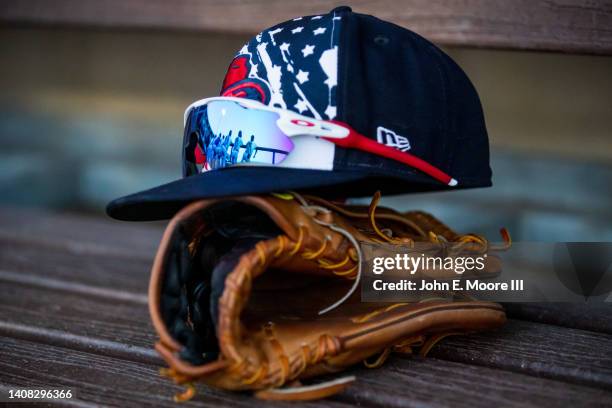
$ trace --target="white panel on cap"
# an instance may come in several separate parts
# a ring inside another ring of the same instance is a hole
[[[317,138],[310,136],[297,136],[291,138],[294,143],[294,148],[284,161],[278,164],[277,167],[282,167],[306,169],[321,170],[333,170],[335,147],[333,143],[326,140]]]

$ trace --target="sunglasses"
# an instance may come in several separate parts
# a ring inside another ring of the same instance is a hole
[[[188,176],[212,170],[233,166],[263,165],[272,166],[282,163],[294,149],[293,136],[309,136],[321,138],[344,148],[356,149],[397,161],[420,171],[449,186],[456,186],[458,182],[444,172],[416,156],[379,143],[358,133],[347,124],[337,121],[316,120],[290,111],[272,107],[250,99],[231,97],[214,97],[196,101],[186,109],[184,120],[185,127],[183,145],[183,175]]]

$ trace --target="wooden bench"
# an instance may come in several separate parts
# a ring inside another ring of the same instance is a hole
[[[151,261],[162,232],[161,225],[131,224],[81,216],[3,209],[0,213],[0,381],[1,387],[71,387],[77,390],[76,405],[100,404],[126,406],[168,404],[179,389],[156,372],[163,364],[151,347],[155,339],[146,304],[146,289]],[[356,367],[350,371],[358,377],[357,384],[344,393],[325,401],[306,405],[416,406],[421,405],[481,406],[542,405],[612,405],[612,307],[589,308],[578,305],[508,304],[509,321],[506,326],[494,332],[446,339],[434,348],[427,359],[393,357],[379,370]],[[250,406],[254,402],[247,394],[222,392],[199,385],[200,393],[186,406],[198,406],[202,404]]]
[[[612,2],[603,0],[578,1],[572,0],[533,1],[527,0],[448,0],[442,1],[420,0],[364,0],[352,5],[356,12],[371,14],[409,28],[440,44],[450,45],[555,51],[600,54],[612,54]],[[170,2],[159,0],[107,0],[102,2],[94,0],[30,0],[26,2],[17,0],[5,0],[0,5],[0,20],[12,23],[90,26],[118,28],[145,28],[208,31],[234,33],[255,33],[264,28],[295,17],[326,12],[338,5],[352,2],[334,1],[257,0],[251,1],[179,0]]]
[[[70,405],[163,406],[171,403],[173,394],[182,390],[157,374],[162,362],[151,347],[156,338],[148,318],[146,291],[151,263],[163,229],[162,224],[129,224],[93,217],[0,208],[0,390],[17,387],[72,387],[77,393]],[[495,332],[445,339],[434,348],[428,358],[392,356],[382,369],[352,368],[359,381],[346,392],[324,401],[300,404],[304,406],[555,406],[612,406],[612,307],[556,304],[507,304],[509,323]],[[354,11],[370,13],[408,27],[443,45],[553,51],[593,54],[612,54],[612,2],[560,0],[545,1],[483,1],[374,0],[359,2]],[[261,0],[245,2],[134,0],[85,0],[27,1],[6,0],[0,3],[0,20],[4,24],[178,30],[253,33],[276,22],[297,16],[325,12],[340,2]],[[184,406],[252,406],[255,402],[248,394],[224,392],[201,386],[197,397]]]

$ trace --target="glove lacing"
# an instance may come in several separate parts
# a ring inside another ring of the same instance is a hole
[[[363,255],[357,239],[347,230],[335,224],[323,220],[317,216],[333,212],[324,206],[309,204],[307,200],[298,193],[291,192],[287,194],[274,194],[280,198],[298,200],[302,208],[316,223],[343,235],[352,244],[354,251],[349,250],[342,261],[334,263],[320,257],[324,252],[330,240],[329,236],[325,237],[322,246],[316,251],[305,251],[300,254],[306,260],[316,260],[322,269],[327,269],[336,275],[355,281],[348,292],[336,302],[318,312],[319,316],[336,308],[346,301],[357,289],[361,280]],[[459,333],[450,332],[436,335],[427,339],[423,336],[414,336],[384,349],[374,362],[364,361],[364,365],[369,368],[375,368],[382,365],[392,352],[411,354],[413,347],[420,347],[420,355],[425,356],[437,342],[445,337]],[[368,217],[373,231],[381,240],[373,239],[380,243],[407,244],[412,246],[415,240],[410,237],[394,237],[392,230],[378,227],[376,220],[376,210],[381,198],[380,192],[376,192],[372,198],[368,211]],[[511,238],[506,228],[501,228],[500,233],[505,243],[500,247],[491,246],[486,239],[476,234],[466,234],[458,237],[453,248],[459,250],[468,248],[474,250],[485,252],[489,249],[507,249],[511,244]],[[325,350],[329,343],[323,335],[314,351],[314,357],[309,358],[311,350],[307,348],[302,349],[303,363],[299,370],[290,377],[295,378],[311,364],[316,363],[327,354]],[[174,379],[178,383],[182,383],[187,389],[183,392],[174,396],[176,402],[191,400],[196,392],[195,385],[171,369],[161,369],[160,374]],[[446,249],[449,240],[431,231],[425,232],[421,227],[411,220],[402,217],[401,221],[423,238],[428,238],[430,242],[441,244]],[[268,365],[263,363],[254,374],[242,381],[246,384],[254,383],[267,375]],[[281,386],[289,375],[288,363],[282,349],[277,348],[280,353],[280,360],[282,364]],[[288,255],[294,255],[299,252],[304,241],[304,227],[300,227],[297,240]],[[379,314],[404,305],[406,303],[397,303],[379,311],[372,312],[360,318],[359,322],[364,322]],[[288,237],[282,235],[278,237],[279,247],[274,256],[279,256],[290,243]],[[261,263],[265,265],[266,259],[264,251],[256,244]],[[339,270],[352,261],[356,264],[350,268]],[[270,326],[265,330],[274,341]],[[346,377],[345,381],[354,382],[354,377]],[[325,203],[335,209],[336,205]]]

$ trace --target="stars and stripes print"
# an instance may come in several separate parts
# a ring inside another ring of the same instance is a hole
[[[267,89],[265,103],[279,108],[292,110],[301,114],[319,119],[335,119],[337,112],[336,94],[337,90],[338,54],[341,18],[333,14],[301,17],[280,24],[260,33],[242,47],[236,57],[248,60],[244,81],[251,81]],[[263,92],[253,94],[260,99]]]

